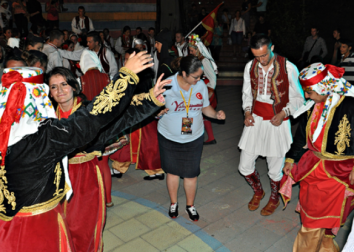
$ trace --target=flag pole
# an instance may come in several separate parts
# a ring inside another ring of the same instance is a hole
[[[201,23],[202,25],[202,23],[204,19],[198,23],[185,37],[187,38]],[[218,5],[218,6],[222,4],[224,4],[224,0],[222,3]]]

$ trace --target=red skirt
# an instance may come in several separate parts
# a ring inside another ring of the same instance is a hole
[[[103,180],[98,165],[97,157],[95,156],[92,160],[82,163],[72,164],[72,159],[69,160],[69,173],[72,185],[73,195],[69,201],[64,201],[64,211],[67,219],[68,225],[76,251],[90,251],[94,252],[103,250],[103,243],[102,238],[105,221],[106,208],[105,204]]]
[[[62,206],[60,204],[52,210],[41,214],[28,216],[28,214],[24,215],[22,213],[18,213],[11,221],[4,221],[0,220],[0,250],[4,252],[24,252],[22,251],[31,252],[45,251],[56,252],[70,252],[75,251],[67,224],[66,218],[63,212]]]

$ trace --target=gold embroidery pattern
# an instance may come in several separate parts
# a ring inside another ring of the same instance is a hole
[[[60,167],[60,163],[58,162],[55,168],[54,172],[56,173],[54,183],[56,186],[56,190],[54,194],[52,195],[55,196],[61,194],[59,193],[63,191],[63,189],[59,189],[61,176],[62,175],[62,171]]]
[[[113,80],[107,87],[107,88],[102,91],[98,97],[97,95],[94,105],[93,109],[90,113],[94,115],[103,114],[104,114],[109,111],[110,112],[112,111],[112,107],[116,106],[119,102],[120,100],[125,94],[124,92],[128,86],[128,84],[135,84],[134,81],[131,81],[131,76],[127,75],[128,76],[122,76],[124,75],[120,74],[120,78],[113,84]]]
[[[5,197],[8,201],[8,205],[9,203],[12,207],[12,210],[15,210],[16,204],[16,198],[14,194],[14,192],[9,192],[9,190],[7,190],[7,181],[5,174],[6,173],[5,166],[0,166],[0,212],[2,212],[6,213],[5,207],[3,201],[4,203]],[[0,162],[2,160],[1,156],[0,158]]]
[[[135,106],[142,105],[142,101],[145,100],[143,99],[151,101],[151,99],[149,93],[143,93],[135,95],[132,98],[131,105]]]
[[[350,147],[349,142],[350,144],[350,140],[349,138],[351,135],[351,128],[349,122],[347,118],[347,115],[344,115],[343,119],[341,120],[339,126],[338,125],[339,130],[334,134],[336,135],[334,144],[338,146],[337,147],[338,152],[336,151],[335,153],[339,155],[342,155],[346,148],[346,147]]]

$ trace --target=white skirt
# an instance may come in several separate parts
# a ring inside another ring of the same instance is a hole
[[[284,120],[280,126],[273,126],[269,120],[263,120],[263,118],[254,114],[253,115],[255,121],[254,126],[244,127],[239,144],[239,148],[253,154],[262,156],[267,157],[284,157],[287,152],[288,152],[293,141],[291,133],[291,129],[290,120],[285,121]]]

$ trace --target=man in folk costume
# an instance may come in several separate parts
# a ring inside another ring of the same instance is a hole
[[[321,63],[315,63],[300,71],[300,82],[305,92],[305,97],[310,100],[294,114],[294,118],[301,115],[299,125],[295,137],[294,142],[286,156],[286,162],[283,170],[285,174],[281,182],[280,192],[286,205],[291,197],[291,185],[297,182],[300,183],[299,201],[296,210],[300,213],[302,226],[297,235],[293,248],[294,252],[316,251],[337,252],[339,248],[333,239],[354,207],[354,171],[353,167],[354,155],[354,134],[353,130],[354,120],[354,87],[343,78],[344,69],[331,65],[325,66]]]
[[[94,97],[99,94],[102,90],[110,81],[109,75],[104,72],[103,68],[99,59],[96,53],[87,49],[83,51],[80,61],[80,68],[84,75],[80,77],[81,88],[87,99],[92,101]]]
[[[98,32],[89,32],[87,36],[87,42],[88,48],[92,51],[96,53],[100,61],[104,71],[106,73],[109,75],[111,79],[118,73],[118,68],[116,60],[114,55],[112,51],[108,48],[103,45]]]
[[[69,40],[71,40],[74,44],[74,51],[76,51],[84,49],[85,48],[81,45],[80,44],[81,38],[79,38],[77,34],[72,34],[69,36]]]
[[[79,6],[78,9],[78,13],[79,15],[74,17],[71,24],[72,28],[72,31],[76,34],[80,35],[84,35],[89,32],[95,30],[91,19],[89,17],[85,16],[85,9],[83,6]]]
[[[175,44],[172,48],[175,52],[178,57],[185,57],[189,55],[188,44],[186,41],[182,31],[177,31],[175,34],[175,40],[176,40]]]
[[[215,90],[217,82],[217,78],[216,74],[218,73],[217,66],[209,50],[208,50],[200,39],[198,35],[193,34],[188,37],[189,39],[189,45],[188,43],[190,54],[198,57],[201,62],[202,62],[204,74],[204,81],[208,88],[208,93],[209,97],[210,105],[215,109],[217,105],[217,100],[215,94]],[[208,119],[204,118],[204,124],[206,132],[207,132],[208,138],[203,145],[216,144],[216,140],[215,140],[213,132],[211,123]]]
[[[75,61],[79,61],[83,50],[71,52],[70,51],[62,50],[60,48],[64,42],[63,38],[64,34],[60,31],[58,30],[54,30],[50,32],[50,38],[48,43],[44,44],[42,52],[48,56],[48,58],[47,73],[51,71],[53,68],[63,66],[63,58],[66,58]]]
[[[117,40],[115,44],[115,49],[119,54],[119,60],[118,64],[119,68],[123,66],[124,64],[125,51],[132,47],[131,29],[130,28],[129,26],[125,26],[123,29],[122,34]]]
[[[132,99],[133,93],[139,80],[136,73],[152,65],[147,63],[152,59],[142,53],[130,59],[125,68],[121,69],[116,81],[107,86],[96,99],[85,108],[78,111],[65,120],[54,119],[55,112],[48,96],[49,87],[43,83],[43,74],[40,68],[21,68],[5,69],[2,77],[0,101],[0,132],[1,136],[0,153],[1,188],[0,193],[0,229],[3,233],[0,237],[0,246],[2,251],[37,251],[66,252],[74,250],[63,209],[59,202],[66,196],[68,200],[72,193],[67,167],[67,155],[76,149],[84,146],[95,138],[99,131],[120,115],[121,127],[129,127],[137,123],[141,119],[128,121],[131,114],[125,112],[128,106],[138,113],[142,120],[159,109],[162,104],[163,98],[160,94],[164,91],[162,83],[151,89],[149,94],[144,97],[144,108],[139,109],[129,105]]]
[[[264,197],[265,193],[262,187],[259,174],[255,168],[255,162],[259,155],[267,158],[268,167],[271,187],[271,194],[268,203],[261,211],[261,215],[265,216],[273,214],[280,203],[278,193],[280,181],[282,178],[282,170],[286,154],[289,149],[292,142],[291,129],[289,118],[304,102],[303,93],[298,78],[298,70],[294,65],[283,57],[273,53],[274,46],[268,36],[260,34],[251,37],[251,49],[255,59],[247,63],[244,72],[244,80],[242,94],[242,98],[243,102],[242,107],[245,114],[245,126],[239,144],[241,151],[239,170],[254,191],[254,195],[248,206],[250,212],[258,209],[261,199]]]
[[[140,51],[146,50],[146,51],[148,50],[147,45],[143,40],[138,38],[135,38],[133,39],[132,48],[134,48]]]

